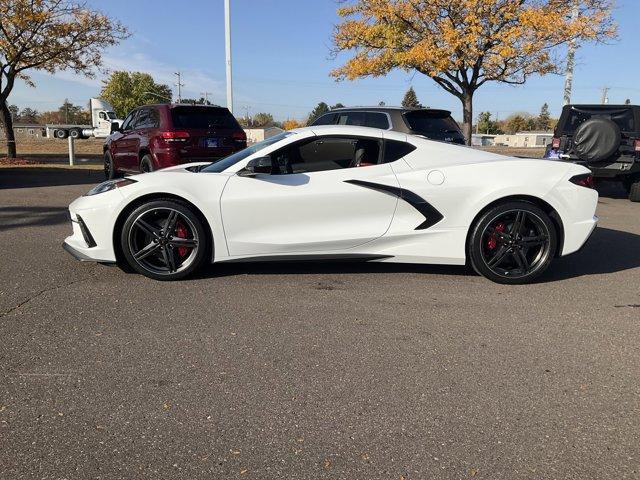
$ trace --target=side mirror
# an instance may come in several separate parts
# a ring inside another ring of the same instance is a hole
[[[256,174],[272,174],[272,164],[270,156],[265,156],[250,160],[245,167],[239,174],[242,176],[252,176]]]
[[[111,134],[115,132],[120,132],[122,131],[120,126],[118,122],[111,122],[111,127],[110,132]]]

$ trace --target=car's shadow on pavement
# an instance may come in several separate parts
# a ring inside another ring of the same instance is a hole
[[[42,187],[71,185],[94,184],[101,183],[104,179],[104,171],[92,169],[53,168],[49,168],[44,167],[12,168],[0,168],[0,189],[12,189]]]
[[[68,209],[61,207],[46,207],[24,206],[12,206],[10,207],[0,207],[0,231],[5,231],[16,228],[42,226],[50,226],[65,223],[69,221]]]
[[[344,261],[324,261],[313,262],[267,262],[245,263],[220,263],[209,266],[201,271],[195,278],[205,278],[246,275],[347,274],[400,273],[416,273],[434,275],[442,275],[477,276],[470,267],[460,266],[426,265]],[[596,275],[613,273],[640,267],[640,236],[632,233],[604,228],[597,228],[587,245],[578,253],[563,258],[555,259],[548,271],[537,281],[541,283],[563,280],[586,275]]]
[[[547,272],[542,276],[541,281],[554,281],[588,275],[593,275],[613,273],[640,267],[640,235],[628,232],[604,228],[597,228],[588,242],[582,250],[575,254],[555,260]]]

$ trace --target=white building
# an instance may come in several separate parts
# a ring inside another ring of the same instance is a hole
[[[284,131],[283,129],[276,127],[270,126],[272,127],[267,127],[245,128],[244,130],[247,136],[247,143],[250,144],[256,143],[278,134]]]
[[[522,148],[543,148],[552,142],[553,136],[553,132],[540,132],[532,131],[530,132],[520,132],[513,134],[507,134],[497,135],[494,140],[495,145]]]
[[[471,146],[489,146],[494,145],[496,135],[486,134],[472,134],[472,139]]]

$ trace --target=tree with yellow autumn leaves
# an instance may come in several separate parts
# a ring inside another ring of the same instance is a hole
[[[382,76],[396,68],[419,72],[431,78],[446,91],[460,99],[463,107],[464,134],[470,144],[472,129],[474,92],[488,81],[522,85],[531,74],[561,73],[563,63],[562,46],[569,42],[600,41],[615,37],[616,28],[611,16],[612,0],[355,0],[338,9],[338,14],[344,20],[336,26],[333,36],[334,53],[347,52],[352,55],[344,65],[331,72],[335,78],[352,80],[368,76]],[[576,7],[579,14],[571,15]]]
[[[128,36],[128,31],[123,25],[100,12],[89,9],[84,4],[66,0],[0,0],[0,121],[4,126],[9,157],[16,157],[15,141],[12,128],[12,119],[7,100],[18,78],[32,86],[33,84],[28,72],[36,70],[52,73],[62,70],[69,70],[87,76],[94,76],[96,68],[100,67],[102,62],[102,51],[106,48],[115,45]]]

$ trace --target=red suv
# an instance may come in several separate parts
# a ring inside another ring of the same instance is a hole
[[[108,179],[114,178],[123,172],[148,172],[162,168],[197,161],[213,161],[227,156],[246,147],[246,134],[227,108],[215,106],[205,106],[178,104],[163,104],[159,105],[146,105],[133,110],[123,122],[122,127],[113,132],[107,139],[104,146],[104,164],[105,174]]]

